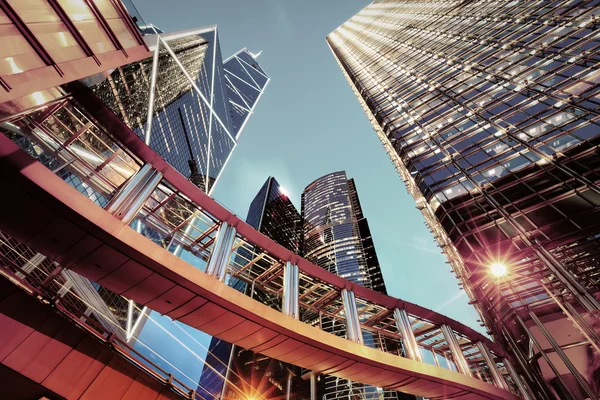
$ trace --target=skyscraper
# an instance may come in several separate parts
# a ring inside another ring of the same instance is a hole
[[[238,398],[240,390],[251,397],[255,392],[266,398],[285,398],[288,392],[292,399],[303,399],[308,397],[309,390],[308,381],[302,381],[298,368],[240,348],[217,338],[213,338],[209,347],[209,351],[198,387],[198,393],[203,396],[230,398]],[[300,215],[288,197],[286,192],[273,177],[269,177],[250,204],[246,222],[281,245],[296,253],[299,251],[301,239],[301,222]],[[280,300],[268,294],[255,289],[246,282],[234,278],[228,283],[233,287],[250,295],[257,300],[276,308],[280,307]],[[248,265],[248,262],[239,261],[241,265]],[[255,264],[260,265],[261,260],[257,260]]]
[[[333,273],[358,284],[378,291],[382,293],[386,292],[367,221],[362,212],[353,178],[348,180],[345,171],[339,171],[324,176],[316,180],[307,186],[302,195],[303,245],[303,256],[317,265]]]
[[[248,50],[242,49],[223,63],[216,26],[167,33],[145,24],[129,0],[127,10],[120,1],[10,1],[0,4],[1,25],[7,30],[0,40],[0,112],[0,130],[51,169],[59,168],[59,175],[100,206],[111,209],[111,193],[120,187],[134,172],[132,159],[117,150],[110,162],[117,168],[99,162],[97,155],[115,151],[106,146],[106,133],[119,129],[131,129],[148,143],[181,173],[208,193],[213,189],[269,79]],[[146,309],[70,271],[62,271],[60,267],[7,235],[0,234],[1,246],[15,268],[25,268],[28,274],[58,276],[64,286],[56,289],[61,296],[68,296],[71,289],[101,312],[95,318],[126,340],[132,338],[143,326]],[[146,226],[139,221],[129,221],[155,242],[166,247],[178,249],[177,238],[166,239],[164,227]],[[71,137],[75,151],[86,163],[78,162],[57,143],[67,135]],[[85,171],[89,178],[84,181],[72,170]],[[105,172],[112,179],[98,177]],[[18,254],[28,254],[25,259]]]
[[[382,293],[386,293],[385,286],[371,236],[367,220],[363,214],[354,180],[347,178],[345,171],[338,171],[321,177],[307,186],[302,195],[303,247],[303,256],[308,260],[332,273],[351,281]],[[398,399],[398,393],[391,391],[383,391],[379,388],[371,387],[326,375],[323,394],[325,399],[349,398]],[[340,336],[346,336],[346,328],[332,319],[322,318],[323,329]],[[381,348],[384,344],[371,334],[363,332],[364,343],[370,347]]]
[[[99,75],[90,80],[95,94],[139,136],[143,139],[167,161],[190,180],[207,192],[211,191],[238,142],[242,130],[253,111],[269,80],[251,53],[246,49],[240,50],[225,61],[222,61],[217,26],[210,26],[184,31],[144,35],[144,40],[155,55],[141,61],[125,65],[114,70],[107,76]]]
[[[598,155],[599,133],[599,54],[597,22],[598,4],[594,2],[438,2],[378,1],[368,6],[326,37],[329,46],[399,173],[490,334],[515,355],[514,359],[529,384],[523,391],[527,398],[560,399],[598,398],[600,339],[599,318],[600,164]]]

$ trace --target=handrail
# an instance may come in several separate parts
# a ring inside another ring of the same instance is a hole
[[[25,291],[45,304],[51,304],[56,312],[69,320],[101,342],[109,345],[124,358],[161,382],[161,384],[170,386],[175,391],[182,396],[189,399],[195,400],[195,389],[191,388],[167,371],[143,355],[130,345],[107,330],[97,323],[91,324],[87,322],[87,316],[75,314],[73,310],[69,309],[66,305],[62,304],[62,299],[58,298],[53,298],[42,285],[42,282],[34,276],[13,263],[9,266],[4,263],[0,263],[0,275],[12,281],[21,289]],[[131,352],[144,361],[152,368],[145,365],[135,358],[131,356]],[[14,273],[17,272],[27,277],[28,280],[22,279]],[[161,372],[165,377],[158,374],[157,371]]]
[[[113,136],[127,148],[131,153],[144,162],[150,164],[163,174],[164,179],[177,190],[216,218],[235,227],[238,233],[253,244],[260,247],[270,254],[284,261],[289,261],[298,265],[299,270],[310,276],[314,277],[340,290],[345,289],[353,291],[356,296],[388,309],[403,308],[409,313],[428,320],[436,324],[449,326],[455,331],[467,337],[475,342],[480,341],[487,345],[495,354],[502,358],[508,357],[507,353],[498,344],[471,328],[457,321],[431,310],[413,303],[382,294],[373,290],[349,281],[325,270],[292,252],[256,230],[240,218],[231,212],[197,187],[172,167],[136,135],[95,96],[91,94],[89,89],[79,82],[73,82],[67,85],[68,91],[72,93],[79,103],[92,112],[97,120],[101,120]]]

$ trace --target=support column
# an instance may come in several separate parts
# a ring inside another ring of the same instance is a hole
[[[292,388],[292,376],[291,372],[288,371],[286,386],[286,400],[292,400],[291,394]]]
[[[128,180],[111,200],[106,207],[107,211],[127,224],[133,220],[150,197],[162,179],[162,173],[155,169],[150,164],[146,164],[131,177]]]
[[[63,267],[55,263],[54,264],[52,264],[56,267],[49,273],[43,281],[42,280],[41,286],[45,288],[48,288],[54,280],[56,278],[60,275],[63,270]]]
[[[496,386],[505,390],[509,389],[507,384],[502,375],[498,369],[497,365],[492,355],[489,350],[485,344],[481,342],[477,342],[477,346],[479,350],[482,355],[484,360],[488,366],[493,380]]]
[[[456,365],[459,372],[463,374],[468,376],[472,376],[472,374],[468,364],[463,354],[457,339],[453,331],[449,326],[445,325],[441,325],[441,329],[444,336],[447,342],[454,361]]]
[[[216,236],[215,242],[213,246],[211,255],[207,266],[206,273],[217,278],[221,281],[224,281],[229,263],[229,260],[231,255],[231,251],[236,235],[236,229],[232,226],[227,224],[227,222],[222,222]]]
[[[141,181],[145,178],[152,168],[151,164],[145,164],[134,174],[128,179],[110,201],[105,208],[105,210],[116,216],[122,208],[125,208],[125,204],[129,202],[135,187],[139,185]]]
[[[315,373],[311,373],[310,378],[310,400],[317,400],[317,377]]]
[[[509,359],[504,359],[503,362],[507,370],[513,381],[517,386],[524,400],[535,400],[530,396],[530,391],[526,384],[517,373]]]
[[[298,301],[299,287],[299,273],[297,265],[287,261],[284,267],[283,294],[283,305],[282,309],[284,314],[294,317],[295,319],[299,319],[299,305]]]
[[[405,310],[396,308],[394,311],[394,318],[398,329],[401,334],[403,339],[403,343],[406,351],[407,358],[417,361],[421,362],[423,361],[421,353],[417,342],[411,327],[410,321],[408,316]]]
[[[347,339],[357,343],[364,344],[362,333],[360,326],[360,322],[357,310],[355,296],[353,292],[346,289],[342,289],[342,298],[344,309],[344,314],[346,319],[346,323]]]
[[[437,367],[440,367],[439,360],[437,358],[437,353],[436,353],[434,348],[432,346],[431,351],[433,356],[434,362]]]

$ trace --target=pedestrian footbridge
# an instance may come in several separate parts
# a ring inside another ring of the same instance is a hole
[[[425,308],[364,288],[323,270],[272,241],[212,199],[166,163],[93,96],[78,96],[74,89],[75,98],[66,98],[30,115],[17,116],[4,127],[9,135],[0,134],[0,231],[49,258],[65,270],[71,270],[143,306],[226,341],[310,371],[434,399],[514,399],[519,379],[510,365],[509,357],[492,341],[460,323]],[[230,287],[226,282],[234,278],[248,284],[247,295]],[[344,337],[327,332],[333,321],[346,327]]]

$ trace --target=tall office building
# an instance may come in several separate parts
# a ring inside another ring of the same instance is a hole
[[[385,294],[385,286],[371,236],[367,220],[363,214],[354,180],[347,178],[345,171],[339,171],[322,176],[307,186],[302,195],[303,247],[303,255],[306,259],[323,268],[350,281]],[[331,376],[325,376],[323,399],[351,398],[384,399],[398,399],[399,393],[392,391],[383,391],[379,388],[359,384]],[[323,317],[321,323],[325,331],[341,336],[346,336],[346,327],[335,320]],[[370,347],[379,348],[386,345],[367,332],[363,332],[364,343]]]
[[[309,381],[302,381],[299,368],[240,348],[217,338],[212,338],[198,387],[198,392],[202,397],[213,398],[242,399],[240,391],[249,397],[266,398],[286,398],[288,391],[291,399],[304,399],[309,397]],[[300,216],[287,194],[274,177],[269,177],[250,204],[246,222],[259,231],[293,252],[298,253],[300,247],[302,226]],[[274,308],[280,308],[280,299],[255,289],[246,282],[234,278],[230,280],[229,285]],[[260,267],[261,260],[255,262]],[[240,266],[248,263],[240,261]]]
[[[181,173],[210,194],[238,142],[241,133],[269,81],[268,77],[258,64],[254,55],[244,48],[223,62],[221,55],[217,26],[202,28],[175,32],[144,35],[144,40],[155,55],[141,61],[125,65],[114,70],[107,76],[95,76],[89,79],[95,94],[140,137]],[[161,31],[154,28],[150,32]]]
[[[129,1],[128,9],[119,1],[94,0],[20,1],[0,1],[0,25],[4,30],[0,42],[0,130],[25,150],[59,175],[101,207],[111,208],[111,194],[135,172],[133,160],[117,150],[110,162],[118,167],[99,162],[98,154],[108,153],[105,137],[117,129],[132,129],[180,172],[208,193],[213,189],[269,79],[248,50],[244,49],[222,61],[216,26],[164,34],[155,27],[149,30]],[[42,280],[44,275],[58,276],[64,286],[55,289],[62,296],[70,296],[70,290],[78,295],[77,308],[82,300],[101,323],[126,339],[132,339],[145,323],[146,309],[70,271],[61,271],[60,266],[31,251],[25,244],[14,241],[8,234],[0,237],[4,258],[17,268]],[[152,240],[166,247],[177,243],[177,238],[166,238],[169,227],[159,227],[137,221],[126,221],[133,224]],[[66,136],[71,137],[72,147],[86,163],[77,161],[57,143]],[[74,171],[87,171],[96,177],[83,180]],[[107,173],[111,179],[98,178],[99,173]]]
[[[528,383],[527,397],[544,399],[579,399],[599,397],[600,317],[599,313],[600,231],[599,82],[598,2],[456,1],[379,1],[368,6],[329,35],[327,41],[342,70],[409,191],[492,337],[507,348]]]
[[[303,245],[303,256],[315,264],[333,273],[351,281],[382,293],[386,293],[385,287],[367,221],[362,212],[355,185],[354,180],[347,178],[345,171],[339,171],[324,176],[316,180],[307,186],[302,195]]]

